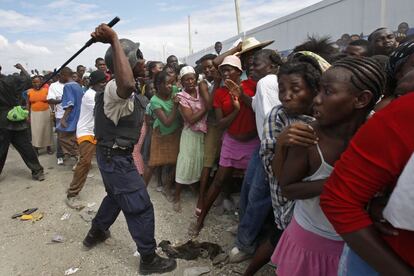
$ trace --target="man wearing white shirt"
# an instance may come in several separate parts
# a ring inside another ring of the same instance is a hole
[[[64,111],[61,104],[63,93],[64,85],[72,79],[72,70],[68,67],[64,67],[61,71],[59,75],[59,80],[51,84],[49,88],[47,97],[48,103],[54,106],[55,117],[56,121],[56,127],[60,121],[64,114]],[[57,151],[56,149],[57,165],[63,165],[64,163],[63,159],[64,155],[58,140],[57,138],[57,145],[56,143]]]
[[[103,93],[106,83],[106,76],[104,72],[98,70],[90,73],[90,87],[85,93],[82,99],[79,119],[77,125],[76,136],[79,147],[80,158],[74,172],[73,178],[67,191],[67,205],[71,208],[76,209],[80,209],[84,207],[83,203],[79,201],[78,196],[84,185],[91,166],[91,161],[96,149],[96,143],[94,131],[94,117],[95,99],[96,93]]]
[[[234,263],[243,261],[253,255],[258,245],[257,240],[262,227],[272,208],[269,185],[265,170],[259,154],[260,145],[253,154],[248,166],[243,183],[240,198],[240,221],[236,238],[235,246],[230,252],[230,262]],[[257,84],[256,93],[252,100],[252,108],[255,113],[256,125],[259,137],[261,140],[263,135],[263,125],[266,117],[273,107],[280,104],[277,76],[278,69],[282,62],[280,56],[273,50],[265,49],[255,53],[253,61],[253,78],[259,80]]]

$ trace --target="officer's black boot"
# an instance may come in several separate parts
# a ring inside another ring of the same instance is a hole
[[[158,255],[154,253],[150,255],[145,255],[141,256],[140,264],[139,273],[144,275],[156,273],[164,273],[172,271],[176,268],[176,261],[175,259],[171,259],[163,258]]]
[[[87,248],[91,248],[99,243],[103,242],[104,241],[108,238],[110,237],[110,232],[109,230],[105,231],[95,228],[92,225],[92,227],[89,231],[83,242],[83,245]]]

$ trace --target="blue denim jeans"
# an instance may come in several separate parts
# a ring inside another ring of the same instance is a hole
[[[258,236],[267,217],[272,208],[271,201],[269,182],[260,157],[259,152],[260,146],[254,152],[249,163],[243,182],[241,191],[239,211],[240,219],[236,241],[236,246],[245,253],[253,254],[256,249]]]
[[[95,217],[92,222],[92,226],[103,231],[108,230],[115,221],[122,210],[125,217],[128,229],[137,246],[138,252],[142,255],[148,255],[154,253],[156,248],[156,242],[154,236],[155,224],[153,206],[143,180],[137,171],[133,161],[132,155],[120,156],[113,156],[108,160],[102,153],[98,146],[97,153],[97,162],[100,170],[107,194],[103,200]]]
[[[342,253],[338,269],[338,276],[379,276],[379,274],[372,268],[361,258],[351,249],[346,245],[345,245]]]

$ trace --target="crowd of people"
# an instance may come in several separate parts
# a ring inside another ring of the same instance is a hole
[[[141,256],[140,272],[144,274],[169,272],[176,268],[175,260],[158,257],[154,235],[154,210],[146,188],[152,180],[179,217],[181,210],[181,192],[188,185],[197,196],[194,213],[195,219],[188,227],[190,237],[197,238],[214,203],[224,198],[231,199],[231,193],[240,193],[239,222],[235,235],[234,247],[228,252],[230,263],[236,263],[251,259],[244,275],[253,275],[270,261],[275,266],[277,275],[414,275],[414,233],[413,200],[414,104],[414,37],[408,36],[398,40],[388,28],[379,28],[371,33],[367,40],[355,39],[338,49],[328,38],[309,38],[284,59],[272,47],[273,41],[259,41],[251,36],[223,54],[221,43],[215,43],[216,54],[206,54],[193,66],[180,64],[176,56],[169,56],[166,61],[145,61],[138,44],[126,39],[120,39],[112,29],[103,24],[91,35],[96,41],[111,44],[104,58],[96,58],[96,71],[87,72],[81,64],[73,71],[67,66],[57,76],[44,85],[46,76],[31,75],[19,64],[20,75],[0,76],[0,173],[5,163],[9,146],[13,145],[32,172],[33,179],[42,181],[45,177],[37,156],[42,148],[52,155],[55,148],[57,165],[72,164],[74,173],[65,198],[68,206],[78,210],[86,206],[78,197],[85,183],[95,154],[107,194],[83,243],[88,249],[105,240],[110,236],[109,229],[121,211],[125,214],[129,230]],[[53,128],[57,134],[57,146],[53,147]]]

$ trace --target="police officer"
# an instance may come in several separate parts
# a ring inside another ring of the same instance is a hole
[[[139,48],[139,44],[126,39],[119,40],[116,32],[103,23],[91,35],[96,41],[112,45],[105,54],[105,61],[115,78],[107,83],[104,93],[97,94],[95,108],[95,134],[97,141],[96,153],[98,166],[100,170],[107,194],[103,200],[97,214],[92,222],[92,226],[83,242],[84,246],[90,248],[108,238],[110,226],[114,223],[121,211],[124,213],[130,234],[136,243],[141,257],[139,270],[140,274],[164,273],[176,269],[176,261],[172,259],[165,259],[155,253],[156,243],[154,236],[154,210],[143,180],[138,173],[132,157],[133,146],[137,143],[143,118],[143,112],[144,108],[135,93],[135,78],[145,75],[145,61]]]

